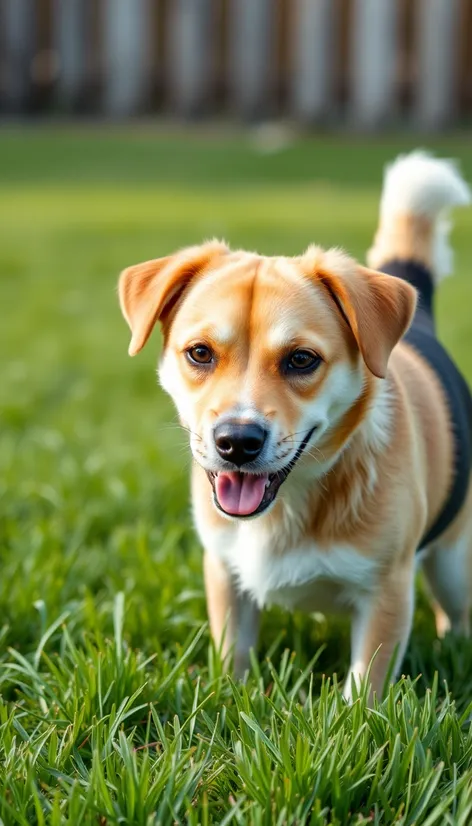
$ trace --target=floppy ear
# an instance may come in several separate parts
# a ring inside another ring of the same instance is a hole
[[[141,350],[147,341],[156,322],[164,319],[180,297],[191,280],[215,258],[226,253],[228,249],[224,243],[212,241],[202,245],[186,248],[173,255],[141,263],[127,268],[121,274],[118,287],[120,306],[123,314],[132,332],[132,337],[128,352],[132,357]]]
[[[370,371],[379,378],[385,378],[389,358],[392,350],[407,330],[415,312],[417,296],[416,290],[409,284],[401,279],[375,271],[356,264],[354,270],[345,276],[324,272],[318,272],[318,278],[328,291],[351,330],[365,362]]]

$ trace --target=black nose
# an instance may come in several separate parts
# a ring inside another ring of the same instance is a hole
[[[214,432],[214,436],[216,448],[220,456],[224,459],[235,464],[239,467],[247,463],[255,460],[260,454],[266,439],[267,433],[260,425],[253,423],[245,423],[230,421],[217,425]]]

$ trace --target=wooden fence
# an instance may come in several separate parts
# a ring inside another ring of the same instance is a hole
[[[42,113],[90,113],[119,119],[152,112],[193,118],[228,113],[245,119],[288,118],[315,124],[344,124],[361,129],[408,123],[430,130],[468,121],[472,113],[472,0],[0,0],[0,116]]]

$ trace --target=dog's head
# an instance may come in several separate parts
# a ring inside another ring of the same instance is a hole
[[[415,307],[416,293],[406,282],[364,268],[341,252],[310,247],[303,256],[292,258],[268,258],[245,252],[231,252],[223,243],[211,242],[163,258],[129,267],[120,275],[119,290],[121,308],[133,334],[129,350],[132,356],[144,346],[157,320],[161,323],[165,343],[159,373],[162,386],[172,396],[182,423],[189,429],[193,458],[205,469],[213,489],[215,505],[226,515],[239,518],[260,515],[272,505],[283,482],[296,465],[320,476],[366,415],[369,391],[386,373],[390,352],[409,326]],[[312,461],[298,461],[309,454]]]

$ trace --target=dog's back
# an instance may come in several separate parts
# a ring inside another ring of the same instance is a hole
[[[459,512],[466,498],[469,485],[472,455],[472,398],[466,381],[437,337],[435,317],[435,295],[438,282],[452,271],[453,253],[449,243],[450,225],[446,215],[448,208],[469,203],[471,194],[452,161],[434,159],[425,152],[416,151],[395,161],[386,171],[380,209],[380,222],[373,246],[368,254],[369,264],[388,274],[401,278],[414,286],[418,293],[418,305],[412,324],[404,339],[431,367],[441,384],[446,398],[455,445],[455,464],[452,483],[448,498],[440,514],[423,539],[422,546],[429,545],[447,529]]]

